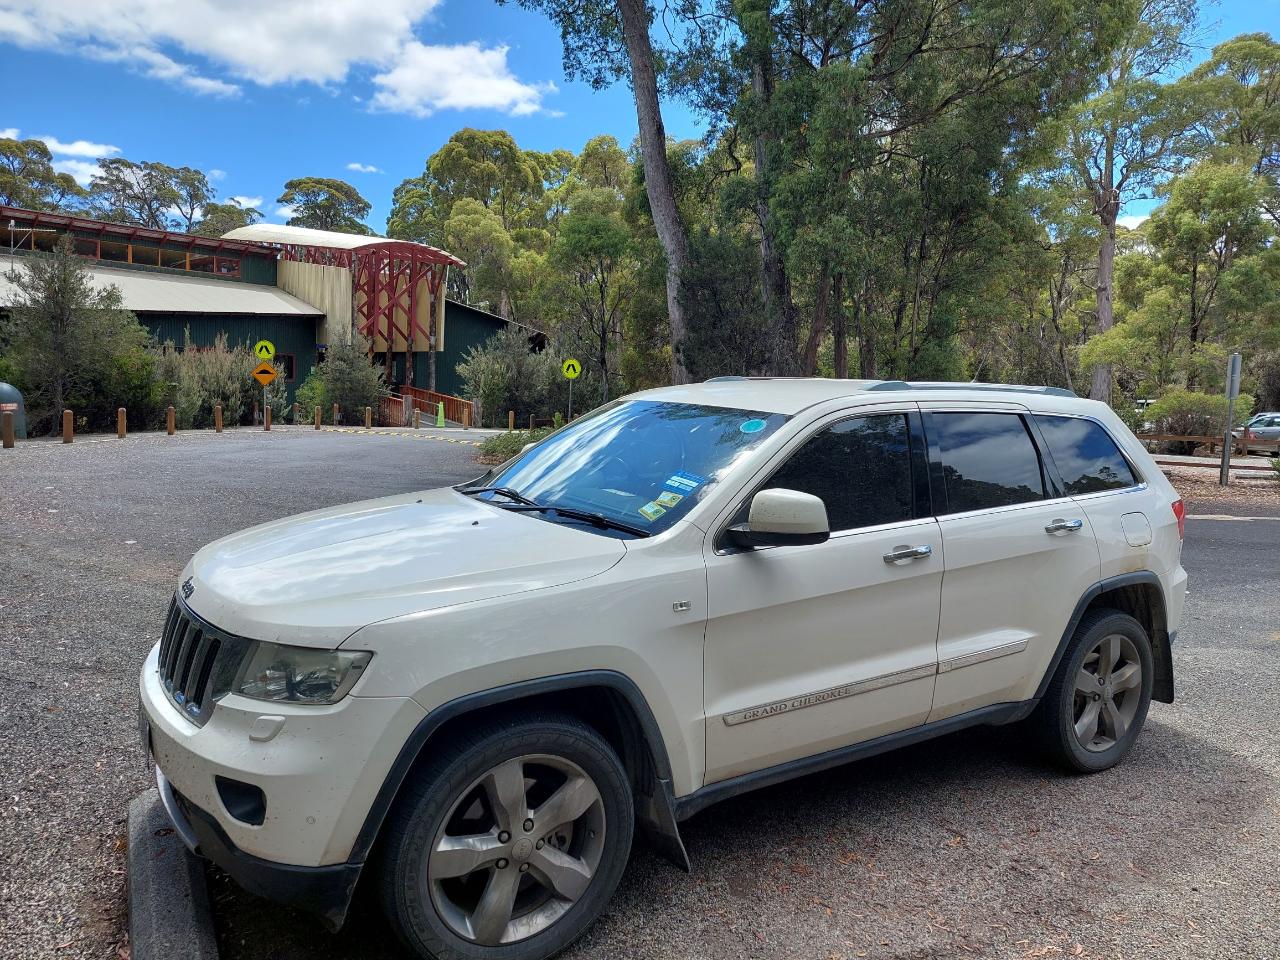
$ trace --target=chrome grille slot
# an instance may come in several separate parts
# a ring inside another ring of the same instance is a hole
[[[157,662],[160,679],[169,698],[186,717],[198,725],[204,725],[213,708],[215,697],[225,692],[214,690],[220,673],[225,677],[228,669],[218,670],[219,658],[236,657],[244,652],[248,642],[227,635],[206,624],[189,611],[175,595],[165,621]]]

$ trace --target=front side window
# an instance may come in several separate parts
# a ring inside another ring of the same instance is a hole
[[[639,399],[611,403],[562,429],[528,451],[464,487],[500,507],[525,511],[547,521],[569,523],[593,529],[582,515],[587,513],[624,526],[622,530],[598,525],[593,530],[613,536],[631,529],[634,535],[657,534],[673,525],[744,457],[789,419],[786,415],[743,409]],[[580,514],[556,513],[556,506]]]
[[[826,428],[806,442],[769,480],[765,487],[792,489],[820,497],[826,506],[831,532],[912,519],[913,503],[909,436],[905,414],[896,413],[851,418]]]
[[[1011,505],[1043,499],[1045,488],[1037,451],[1021,416],[1009,413],[934,413],[932,417],[933,429],[940,449],[948,501],[948,512],[953,513]]]
[[[1058,471],[1062,478],[1068,495],[1078,495],[1133,486],[1137,482],[1129,465],[1112,439],[1097,422],[1079,418],[1036,415],[1035,419]]]

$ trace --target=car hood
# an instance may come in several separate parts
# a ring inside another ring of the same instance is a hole
[[[254,527],[212,543],[196,553],[182,576],[182,589],[193,612],[228,633],[256,639],[335,647],[362,626],[389,618],[564,584],[600,574],[619,561],[626,551],[623,541],[494,506],[447,488],[362,502],[313,512]]]

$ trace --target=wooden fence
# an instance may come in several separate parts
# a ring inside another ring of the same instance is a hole
[[[1189,443],[1208,446],[1211,454],[1223,443],[1223,436],[1178,435],[1174,434],[1138,433],[1137,438],[1144,442],[1174,442]],[[1246,439],[1242,437],[1233,437],[1233,447],[1235,452],[1242,456],[1251,451],[1275,452],[1280,451],[1280,440],[1269,440],[1252,437]]]

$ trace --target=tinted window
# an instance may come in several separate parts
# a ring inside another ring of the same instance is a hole
[[[1037,452],[1021,418],[1015,414],[977,413],[935,413],[932,419],[941,453],[950,513],[1029,502],[1043,498],[1044,488]]]
[[[836,531],[910,519],[913,515],[909,438],[905,414],[892,414],[853,418],[834,425],[811,438],[768,482],[767,487],[792,489],[816,495],[825,502],[831,531]]]
[[[1036,420],[1055,464],[1064,481],[1067,494],[1074,495],[1127,487],[1135,484],[1134,475],[1115,443],[1100,425],[1090,420],[1066,417],[1036,416]]]

